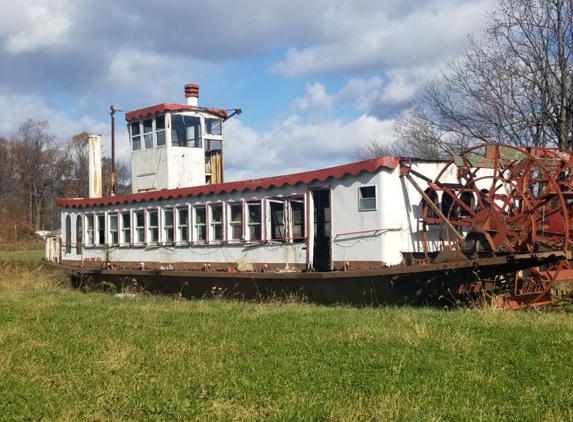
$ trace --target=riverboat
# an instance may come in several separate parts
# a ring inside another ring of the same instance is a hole
[[[72,271],[78,283],[108,281],[123,289],[135,283],[149,291],[193,297],[216,295],[247,297],[296,295],[320,303],[343,302],[371,304],[426,302],[441,297],[491,288],[493,281],[506,274],[553,263],[566,256],[562,250],[493,251],[475,241],[472,248],[450,248],[449,236],[467,237],[475,227],[451,222],[464,220],[464,208],[476,211],[479,193],[460,192],[461,210],[454,210],[456,202],[440,189],[432,189],[432,180],[440,179],[441,186],[460,185],[460,172],[447,161],[406,158],[388,156],[305,172],[241,181],[225,181],[223,128],[225,121],[241,111],[206,107],[198,105],[199,86],[185,85],[186,104],[166,103],[125,113],[131,147],[131,193],[101,197],[101,149],[99,136],[90,136],[90,197],[57,199],[61,214],[61,233],[47,238],[45,263]],[[431,224],[426,223],[429,216],[437,219]]]

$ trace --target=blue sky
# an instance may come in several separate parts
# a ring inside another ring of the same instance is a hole
[[[109,156],[109,105],[127,111],[165,102],[184,102],[183,88],[188,82],[200,85],[199,105],[223,108],[242,108],[244,113],[225,123],[225,156],[227,181],[322,168],[352,161],[352,153],[370,141],[391,142],[393,118],[412,100],[420,83],[439,70],[440,64],[465,45],[469,34],[478,35],[492,6],[492,0],[411,0],[407,2],[392,0],[292,0],[288,2],[247,0],[201,2],[177,0],[162,2],[146,0],[29,0],[18,2],[0,0],[3,12],[0,18],[0,135],[9,138],[17,133],[19,124],[29,118],[49,121],[52,132],[63,141],[80,132],[101,133]],[[129,147],[122,113],[118,113],[117,157],[129,158]]]

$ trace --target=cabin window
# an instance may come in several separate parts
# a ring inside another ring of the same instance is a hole
[[[76,219],[76,253],[81,255],[82,251],[82,235],[83,229],[82,224],[82,220],[81,216],[78,215]]]
[[[145,149],[153,149],[153,120],[151,119],[144,119],[142,123],[143,123],[143,129],[144,145]]]
[[[302,200],[289,200],[290,211],[292,216],[291,220],[292,222],[292,237],[293,241],[304,241],[305,235],[304,204]]]
[[[444,191],[442,195],[441,211],[448,219],[457,220],[459,217],[459,212],[461,207],[456,202],[454,198],[449,193]]]
[[[210,205],[211,215],[211,240],[216,241],[222,241],[223,239],[222,235],[223,231],[223,206],[220,204],[216,205]]]
[[[438,216],[435,210],[428,205],[427,206],[426,201],[424,198],[422,201],[422,205],[424,208],[426,212],[426,216],[429,218],[438,218]],[[438,196],[436,192],[431,188],[427,188],[424,192],[436,207],[437,209],[438,201]]]
[[[284,205],[284,201],[280,200],[269,200],[270,209],[271,225],[271,240],[285,240],[285,220]]]
[[[259,202],[254,203],[247,203],[248,213],[248,232],[250,241],[256,241],[261,240],[261,206]]]
[[[156,129],[157,147],[166,145],[165,121],[165,116],[157,116],[155,119]]]
[[[148,234],[147,243],[156,243],[158,240],[158,236],[159,232],[158,227],[158,210],[148,210]]]
[[[97,243],[101,245],[105,245],[105,215],[98,215],[97,218],[97,226],[98,236]]]
[[[195,207],[195,240],[200,241],[206,241],[206,211],[205,207]]]
[[[205,130],[207,134],[212,135],[220,135],[222,134],[221,125],[221,120],[219,119],[208,118],[206,119],[205,120],[206,130]]]
[[[201,127],[200,119],[199,117],[174,114],[171,118],[171,131],[172,145],[182,147],[202,148]]]
[[[229,205],[229,216],[230,214],[229,223],[230,228],[229,233],[229,240],[243,240],[243,218],[242,220],[243,212],[243,207],[242,203],[234,203]]]
[[[115,213],[109,215],[109,236],[110,236],[109,240],[111,244],[115,245],[119,243],[118,221],[118,217]]]
[[[135,122],[130,123],[131,133],[132,146],[132,150],[135,151],[141,150],[141,138],[139,121]]]
[[[131,242],[131,217],[129,212],[125,213],[121,213],[122,232],[122,243],[126,244],[130,244]]]
[[[177,208],[177,217],[178,237],[178,241],[188,241],[189,237],[188,236],[188,208]]]
[[[375,186],[368,186],[364,187],[359,187],[359,211],[363,211],[376,210],[376,190]]]
[[[144,241],[144,229],[145,225],[144,216],[144,212],[142,211],[137,211],[134,213],[135,233],[135,243],[143,243]]]
[[[473,192],[462,192],[460,196],[460,199],[466,206],[475,211],[476,209],[476,201]],[[466,209],[460,206],[460,216],[463,217],[471,217],[472,213]]]
[[[66,220],[65,227],[66,225],[65,232],[65,237],[66,235],[65,242],[65,253],[67,254],[71,253],[72,246],[71,241],[71,216],[67,214]]]
[[[87,244],[93,245],[95,244],[94,231],[94,215],[92,214],[88,214],[90,215],[86,215],[86,220],[87,240]]]
[[[163,218],[164,224],[163,223],[164,228],[164,241],[168,243],[172,243],[174,240],[173,214],[173,209],[165,209],[164,212],[164,220]]]

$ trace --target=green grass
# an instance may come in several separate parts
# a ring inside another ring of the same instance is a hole
[[[0,260],[11,260],[31,262],[40,262],[45,255],[45,241],[42,239],[36,239],[18,243],[0,244]]]
[[[573,369],[573,314],[566,311],[507,312],[494,309],[444,311],[435,309],[327,307],[288,302],[250,303],[220,300],[182,301],[159,297],[120,299],[101,293],[84,294],[62,287],[65,278],[58,274],[45,274],[31,265],[0,264],[0,420],[116,421],[120,420],[291,421],[370,421],[374,420],[429,421],[564,421],[573,420],[573,383],[569,380]]]

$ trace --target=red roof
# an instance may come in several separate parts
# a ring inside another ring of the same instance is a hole
[[[237,192],[242,192],[246,190],[267,189],[273,186],[278,187],[286,185],[293,186],[299,183],[309,184],[314,181],[323,182],[330,178],[341,178],[346,175],[357,175],[364,171],[373,172],[382,167],[393,169],[399,165],[399,158],[388,156],[318,170],[279,176],[233,182],[165,190],[159,190],[139,193],[96,198],[68,199],[56,199],[57,206],[68,207],[81,207],[125,204],[149,201],[154,200],[175,198],[194,197],[201,195]]]
[[[147,116],[151,116],[158,113],[164,113],[168,111],[174,112],[187,110],[206,111],[218,115],[222,118],[227,118],[227,110],[222,109],[188,105],[171,103],[164,103],[161,104],[133,111],[126,113],[125,117],[127,121],[129,121]]]

